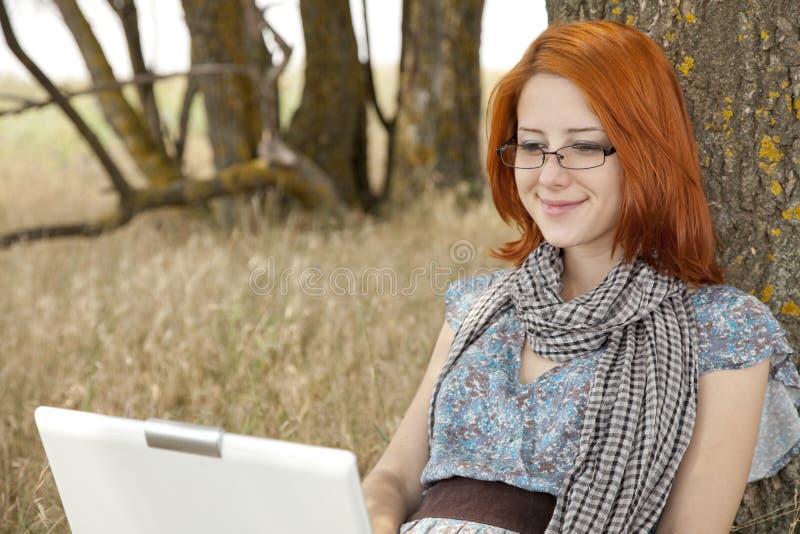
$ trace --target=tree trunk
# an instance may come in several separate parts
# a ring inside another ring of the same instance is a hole
[[[152,74],[145,64],[140,37],[137,8],[134,0],[108,0],[111,7],[117,14],[122,24],[128,46],[129,55],[134,75],[147,75]],[[151,138],[158,146],[159,151],[166,152],[160,117],[154,90],[153,83],[146,83],[136,86],[143,113]]]
[[[711,213],[723,245],[718,260],[728,270],[727,283],[757,295],[767,304],[789,334],[790,344],[796,347],[800,341],[800,285],[800,185],[797,178],[800,153],[800,6],[796,0],[751,0],[747,2],[670,2],[668,7],[644,0],[620,2],[616,0],[547,0],[547,10],[550,23],[589,19],[609,19],[635,25],[660,44],[677,69],[692,119]],[[797,504],[794,493],[800,484],[800,461],[796,458],[775,477],[749,485],[735,522],[740,525],[788,505]],[[793,512],[742,529],[746,532],[788,532]]]
[[[219,170],[256,157],[261,131],[258,91],[256,85],[262,66],[252,64],[251,59],[255,51],[248,48],[256,45],[249,42],[242,10],[239,2],[207,0],[182,0],[185,17],[191,36],[191,57],[193,65],[207,63],[230,63],[253,67],[253,75],[233,74],[199,79],[198,86],[204,97],[208,126],[208,134],[213,150],[215,167]]]
[[[370,203],[366,159],[366,80],[359,60],[348,0],[301,0],[300,5],[306,48],[305,82],[301,104],[293,118],[286,139],[293,148],[309,157],[327,172],[334,182],[340,196],[347,205],[363,207]]]
[[[479,54],[483,0],[445,0],[434,2],[423,0],[405,0],[404,9],[399,104],[392,149],[391,176],[391,198],[402,203],[412,199],[427,185],[450,186],[461,183],[476,197],[483,188],[484,175],[480,167],[479,146],[479,125],[481,101]]]
[[[161,188],[181,178],[178,166],[167,156],[160,139],[153,139],[141,114],[136,111],[125,98],[120,87],[99,93],[98,99],[102,113],[122,142],[138,167],[152,185]],[[91,27],[78,6],[75,0],[55,0],[56,5],[76,42],[95,85],[109,84],[115,81],[112,69]]]

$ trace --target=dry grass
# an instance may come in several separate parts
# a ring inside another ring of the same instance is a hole
[[[225,233],[194,214],[171,212],[145,215],[120,231],[94,240],[76,239],[19,246],[0,254],[0,294],[4,295],[0,334],[0,475],[0,522],[3,531],[45,531],[63,516],[33,422],[33,409],[41,404],[140,418],[155,416],[223,426],[229,431],[354,449],[362,471],[373,463],[401,417],[429,356],[443,313],[442,287],[433,287],[425,278],[407,295],[358,286],[354,294],[335,296],[327,282],[334,268],[348,268],[358,281],[367,268],[391,269],[403,288],[415,266],[430,270],[431,261],[454,269],[448,280],[490,263],[481,259],[461,264],[449,259],[449,244],[464,237],[489,246],[501,232],[488,206],[479,206],[462,216],[449,198],[441,197],[382,225],[355,217],[346,228],[332,230],[304,215],[292,213],[284,223],[266,221],[258,228]],[[293,277],[284,293],[277,288],[265,295],[250,288],[250,274],[272,258],[277,272],[318,267],[325,276],[317,286],[325,296],[310,295]]]
[[[213,215],[201,210],[163,211],[143,215],[119,231],[94,239],[72,239],[19,245],[0,252],[0,520],[1,532],[67,532],[66,522],[34,423],[33,410],[43,404],[138,418],[155,416],[222,426],[228,431],[352,449],[357,455],[362,473],[376,460],[399,421],[422,374],[444,314],[443,284],[484,267],[503,267],[485,256],[485,249],[513,236],[498,218],[489,201],[464,208],[452,196],[430,193],[405,211],[397,211],[385,223],[353,215],[343,228],[332,228],[313,215],[293,211],[284,220],[242,203],[239,222],[232,231],[222,228]],[[0,190],[0,230],[38,223],[81,219],[114,207],[100,169],[54,108],[0,121],[0,160],[3,166],[3,184]],[[350,294],[335,295],[328,281],[335,268],[346,268],[360,282],[368,269],[383,269],[400,283],[396,291],[358,284]],[[251,289],[250,277],[272,261],[276,272],[296,271],[285,292],[277,288],[267,294]],[[322,297],[303,290],[297,278],[309,268],[320,268]],[[451,256],[451,244],[468,239],[477,255],[464,261]],[[207,149],[196,139],[193,159],[200,168],[207,164]],[[430,277],[435,267],[449,269],[433,286]],[[425,272],[404,295],[414,268]],[[80,103],[91,117],[94,112],[89,100]]]

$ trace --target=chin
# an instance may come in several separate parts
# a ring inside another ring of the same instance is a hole
[[[542,232],[544,239],[549,243],[555,247],[563,249],[564,248],[570,248],[575,246],[581,244],[580,240],[568,236],[564,236],[554,235],[544,232]]]

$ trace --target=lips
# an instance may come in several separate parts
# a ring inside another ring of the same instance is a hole
[[[560,200],[545,200],[540,197],[539,200],[541,201],[544,212],[548,214],[555,215],[566,213],[581,205],[585,200],[576,201]]]

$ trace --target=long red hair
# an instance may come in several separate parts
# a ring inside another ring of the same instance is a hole
[[[494,203],[502,219],[508,224],[515,222],[522,236],[488,253],[493,257],[511,262],[517,267],[541,243],[543,236],[519,198],[512,169],[502,164],[494,150],[517,133],[516,107],[523,85],[537,72],[547,72],[567,78],[581,88],[589,104],[600,120],[620,159],[624,174],[621,216],[613,244],[622,248],[627,264],[639,255],[659,272],[695,284],[717,284],[723,282],[722,270],[713,258],[717,239],[713,228],[703,188],[696,144],[682,91],[673,67],[659,46],[638,29],[612,21],[588,21],[550,26],[530,45],[519,62],[499,81],[491,92],[487,114],[488,139],[487,170]]]

